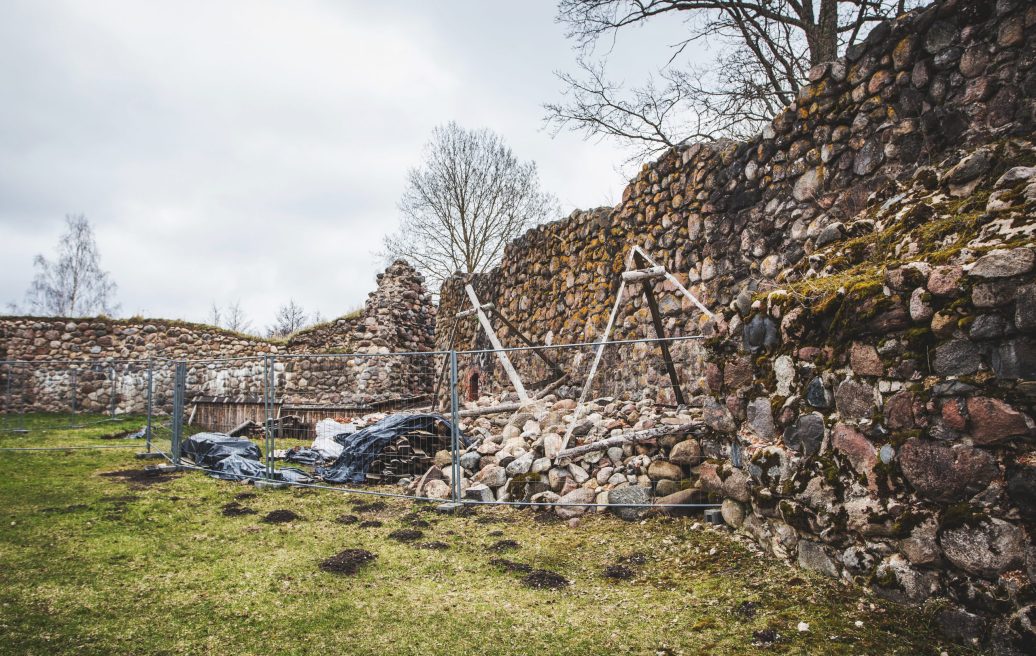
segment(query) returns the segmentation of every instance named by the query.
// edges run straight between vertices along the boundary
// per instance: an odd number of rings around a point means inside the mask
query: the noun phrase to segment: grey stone
[[[792,192],[794,199],[800,202],[803,202],[815,197],[824,180],[823,168],[815,168],[807,171],[799,177],[794,186]]]
[[[688,439],[677,443],[672,448],[669,455],[669,461],[677,465],[688,466],[698,465],[702,458],[702,449],[696,440],[692,439]]]
[[[985,488],[998,472],[995,460],[987,451],[964,445],[948,446],[939,443],[912,438],[905,442],[899,452],[899,464],[905,478],[922,496],[940,502],[954,502],[975,494]]]
[[[471,472],[474,472],[478,470],[481,456],[477,451],[470,451],[461,455],[459,459],[460,465],[465,469]]]
[[[1024,559],[1025,539],[1023,530],[1019,527],[997,518],[986,517],[969,525],[943,530],[940,539],[940,544],[947,559],[956,566],[972,574],[987,578],[994,578],[1001,572],[1021,565]]]
[[[607,451],[607,456],[614,464],[618,465],[622,463],[624,458],[623,451],[621,447],[610,447]]]
[[[581,516],[587,512],[588,506],[579,504],[591,504],[595,503],[596,495],[593,490],[586,488],[577,488],[561,497],[555,507],[555,511],[558,516],[563,519],[572,519]]]
[[[1014,321],[1015,327],[1019,330],[1025,332],[1036,332],[1036,285],[1027,285],[1018,288],[1016,297],[1017,299]]]
[[[703,419],[706,425],[713,430],[722,433],[732,433],[736,432],[736,425],[730,411],[723,405],[709,396],[705,402],[703,409]]]
[[[919,287],[912,292],[909,303],[909,311],[911,319],[918,322],[931,320],[933,313],[933,309],[927,293],[924,289]]]
[[[750,401],[747,406],[747,422],[752,431],[760,438],[768,441],[773,439],[776,430],[772,414],[770,399],[763,397]]]
[[[799,416],[791,425],[786,428],[783,436],[784,442],[789,448],[806,456],[812,456],[818,454],[823,441],[825,430],[823,416],[815,412]]]
[[[941,20],[934,23],[929,29],[925,37],[924,48],[927,52],[933,55],[953,45],[958,35],[958,31],[955,25],[950,22]]]
[[[976,644],[981,639],[985,632],[985,620],[979,616],[959,608],[950,607],[937,612],[936,621],[941,634],[951,639],[962,642]]]
[[[998,315],[981,315],[976,317],[969,329],[969,337],[973,339],[982,340],[997,339],[1003,336],[1007,327],[1007,321]]]
[[[1033,250],[1028,248],[1015,248],[994,250],[978,259],[969,270],[969,275],[982,278],[1005,278],[1025,274],[1032,270],[1036,259]]]
[[[911,532],[910,536],[900,541],[899,548],[911,563],[916,566],[929,566],[937,563],[941,557],[941,553],[937,543],[937,525],[935,521],[930,519],[914,527]]]
[[[498,465],[489,465],[478,472],[472,479],[472,483],[482,483],[491,487],[496,488],[505,484],[507,479],[507,474],[505,468]]]
[[[609,494],[609,504],[608,509],[617,516],[626,521],[637,521],[645,512],[647,508],[631,507],[631,504],[640,505],[646,505],[651,503],[650,491],[645,488],[637,486],[628,486],[611,490]]]
[[[756,314],[743,328],[743,339],[745,348],[753,353],[771,349],[779,345],[778,327],[772,319],[761,314]]]
[[[506,466],[505,470],[508,476],[511,477],[527,474],[530,470],[535,459],[533,452],[527,452],[514,460]]]
[[[844,236],[844,227],[842,223],[836,222],[825,227],[816,238],[815,246],[819,248],[840,239]]]
[[[989,308],[996,307],[1010,303],[1014,301],[1017,287],[1012,281],[1006,280],[995,280],[993,281],[975,284],[972,290],[972,303],[979,308]]]
[[[821,377],[817,376],[812,379],[807,386],[806,391],[806,400],[812,407],[819,408],[831,408],[833,401],[833,396]]]
[[[1003,343],[994,351],[991,364],[994,372],[999,378],[1008,379],[1036,380],[1036,340],[1028,337],[1013,339]]]
[[[981,364],[981,354],[979,349],[971,340],[961,339],[953,339],[941,345],[935,349],[933,368],[937,374],[946,376],[953,375],[966,375],[974,373],[978,370]]]
[[[485,484],[474,484],[465,489],[463,497],[466,499],[484,502],[490,502],[494,500],[493,490]]]
[[[879,138],[875,137],[871,137],[865,143],[855,157],[853,165],[853,170],[856,175],[868,175],[877,170],[884,158],[884,148]]]
[[[778,395],[787,396],[791,395],[791,387],[796,375],[793,359],[786,355],[781,355],[774,360],[773,369],[776,380],[776,391]]]
[[[843,420],[857,420],[870,418],[875,409],[874,387],[867,383],[847,379],[837,386],[835,393],[835,404],[838,411]]]
[[[798,564],[803,568],[819,572],[833,578],[838,578],[840,573],[838,567],[829,555],[822,544],[806,540],[800,540],[798,543]]]
[[[892,586],[877,585],[875,589],[882,596],[898,603],[919,603],[924,601],[939,590],[938,579],[933,572],[922,572],[912,567],[904,557],[898,553],[890,556],[879,564],[876,571],[878,581],[895,581]]]
[[[745,519],[745,508],[741,503],[733,499],[727,498],[722,501],[721,508],[721,514],[726,524],[736,529],[741,527]]]
[[[942,179],[943,185],[957,185],[968,182],[984,174],[991,166],[993,157],[990,151],[984,149],[967,156],[946,172]]]

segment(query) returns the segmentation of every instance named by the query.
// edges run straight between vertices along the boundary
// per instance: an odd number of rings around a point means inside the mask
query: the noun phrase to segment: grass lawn
[[[722,530],[698,526],[694,519],[652,519],[630,525],[607,515],[588,516],[578,527],[536,520],[534,512],[482,508],[469,517],[444,516],[411,502],[387,500],[382,509],[355,507],[374,498],[303,489],[258,490],[248,485],[218,481],[193,472],[143,481],[112,473],[142,468],[130,449],[0,453],[0,654],[913,654],[964,653],[938,638],[926,612],[899,606],[757,554]],[[490,563],[496,557],[559,573],[571,583],[561,590],[530,589],[522,584],[522,575]],[[54,444],[94,443],[112,427],[102,425],[73,432],[0,437],[0,447],[42,439]],[[347,548],[366,549],[377,556],[352,576],[322,572],[318,563]],[[301,518],[282,524],[263,523],[266,512],[291,509]],[[623,571],[625,581],[605,578],[604,569],[640,553]],[[257,513],[224,517],[222,506],[235,501]],[[399,528],[423,533],[409,544],[388,537]],[[781,637],[769,647],[752,644],[770,628]],[[335,519],[354,514],[359,521],[346,525]],[[807,633],[796,630],[800,620],[810,624]],[[381,526],[360,527],[362,521],[381,521]],[[493,547],[503,539],[518,545]]]

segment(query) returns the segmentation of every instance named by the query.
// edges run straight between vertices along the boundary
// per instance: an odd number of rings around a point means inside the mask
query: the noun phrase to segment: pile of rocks
[[[587,402],[579,413],[575,400],[550,396],[530,403],[515,413],[480,417],[462,426],[465,433],[475,438],[474,444],[459,455],[462,478],[460,486],[463,498],[480,502],[520,502],[550,506],[563,519],[573,519],[589,511],[611,511],[627,520],[637,519],[647,510],[636,506],[698,503],[702,495],[695,483],[703,455],[699,435],[704,431],[700,407],[665,408],[646,395],[639,402],[605,398]],[[437,467],[424,478],[441,479],[451,484],[451,453],[443,450],[436,456]],[[575,422],[569,447],[609,440],[601,449],[565,456],[562,451],[565,434]],[[501,398],[487,396],[468,404],[468,411],[499,405]],[[450,487],[436,487],[445,499]],[[419,480],[411,484],[411,493],[419,491]],[[635,441],[622,440],[632,435],[643,436]]]

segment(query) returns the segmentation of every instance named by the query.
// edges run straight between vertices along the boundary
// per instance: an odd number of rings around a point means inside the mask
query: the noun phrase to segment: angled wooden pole
[[[492,346],[500,363],[515,389],[522,404],[528,403],[529,399],[523,384],[492,327],[471,284],[465,284],[465,290],[476,312],[476,315]]]
[[[697,307],[707,316],[712,320],[716,316],[688,290],[673,275],[662,267],[662,274]],[[661,268],[651,257],[638,246],[633,246],[633,252],[640,255],[653,267],[657,267]]]
[[[556,375],[561,376],[563,372],[554,360],[548,357],[541,348],[528,339],[522,331],[502,314],[495,306],[489,305],[488,308],[492,314],[507,326],[515,335],[518,339],[531,349],[533,353],[541,359],[551,370]]]
[[[678,405],[685,405],[685,401],[677,372],[674,364],[666,337],[659,307],[654,292],[652,278],[644,278],[641,282],[642,287],[650,312],[656,336],[660,340],[658,343],[662,352],[664,364],[670,379],[671,385],[674,391],[675,399]],[[640,253],[634,252],[638,266],[646,266],[646,261]]]

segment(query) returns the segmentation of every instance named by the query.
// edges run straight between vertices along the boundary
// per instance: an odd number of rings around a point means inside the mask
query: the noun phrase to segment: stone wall
[[[370,294],[363,311],[299,331],[285,339],[266,339],[187,322],[141,319],[22,317],[0,317],[0,360],[24,362],[5,368],[4,385],[10,377],[14,391],[12,400],[0,392],[5,408],[68,411],[74,395],[80,411],[110,410],[113,385],[118,412],[140,412],[145,406],[146,360],[156,359],[156,390],[170,390],[172,366],[164,360],[192,360],[188,375],[189,395],[261,398],[262,356],[282,356],[275,364],[278,372],[278,399],[294,403],[354,403],[430,391],[430,376],[413,362],[378,354],[432,350],[435,311],[420,275],[404,261],[396,261],[378,277],[378,288]],[[315,368],[295,355],[317,353],[360,353],[368,358],[326,358],[327,366]],[[297,375],[304,370],[312,372],[307,376]],[[74,387],[71,370],[76,371]]]
[[[1036,570],[1031,507],[1036,499],[1036,387],[1036,339],[1032,317],[1036,179],[1033,133],[1036,101],[1036,8],[1031,2],[946,0],[879,26],[843,60],[815,67],[798,99],[752,142],[701,144],[670,151],[632,180],[618,206],[585,212],[536,228],[508,246],[500,268],[472,280],[483,301],[495,303],[522,331],[541,343],[596,339],[604,328],[630,245],[642,246],[718,314],[710,321],[664,284],[657,285],[668,335],[702,334],[711,349],[690,403],[700,405],[713,434],[700,440],[707,462],[691,470],[700,488],[724,499],[724,517],[774,553],[833,576],[870,584],[883,595],[913,602],[941,599],[943,628],[958,637],[990,642],[1005,653],[1032,647]],[[653,337],[649,316],[638,293],[631,292],[619,315],[617,337]],[[458,277],[443,287],[437,342],[446,341],[446,320],[466,304]],[[624,381],[644,364],[632,359],[605,374]],[[479,344],[470,324],[461,329],[460,345]],[[505,344],[518,345],[504,328]]]

